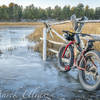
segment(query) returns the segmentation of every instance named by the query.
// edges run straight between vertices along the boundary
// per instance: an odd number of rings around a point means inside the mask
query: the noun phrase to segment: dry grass
[[[85,24],[85,25],[82,31],[83,33],[94,34],[100,34],[100,23],[89,23]],[[94,48],[99,51],[100,51],[100,42],[95,42],[94,44]]]
[[[24,26],[33,25],[37,26],[35,25],[41,25],[43,23],[37,22],[0,22],[0,26],[14,26],[12,25],[16,26],[20,26],[18,25]]]
[[[92,34],[90,33],[95,34],[100,34],[100,23],[86,23],[84,27],[83,28],[82,32],[85,33]]]
[[[37,27],[35,31],[35,32],[28,36],[29,40],[34,41],[38,41],[38,43],[34,48],[34,50],[42,53],[43,51],[42,52],[43,43],[44,42],[40,41],[40,37],[44,36],[43,35],[43,29],[44,25],[40,25],[42,26]],[[85,33],[92,34],[90,33],[95,34],[100,34],[100,23],[86,23],[82,31],[84,33]],[[64,34],[62,32],[62,30],[68,30],[73,32],[74,31],[72,27],[72,23],[71,22],[69,23],[57,25],[53,25],[52,28],[54,28],[60,35]],[[62,40],[53,33],[54,38],[52,39],[48,33],[47,35],[47,39],[61,42],[65,42]],[[54,45],[47,42],[47,47],[55,49],[58,49],[60,47],[58,45]],[[100,51],[100,42],[96,42],[95,44],[94,42],[94,46],[96,50]],[[47,51],[47,55],[52,55],[52,53],[48,52]]]
[[[37,27],[36,28],[34,32],[28,36],[26,37],[31,41],[36,41],[34,42],[40,41],[40,36],[41,38],[43,34],[41,33],[43,33],[43,29],[44,25],[42,25],[44,24],[40,25]]]

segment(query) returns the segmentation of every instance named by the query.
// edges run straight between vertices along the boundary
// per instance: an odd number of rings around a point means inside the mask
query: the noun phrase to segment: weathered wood
[[[60,45],[67,45],[65,43],[53,41],[51,40],[46,40],[49,42],[53,44]],[[40,37],[40,40],[42,40],[44,39]]]
[[[60,38],[65,41],[67,42],[67,40],[62,36],[53,29],[51,29],[52,31],[53,32]]]
[[[85,21],[79,21],[77,22],[86,23],[100,23],[100,20],[89,20]]]
[[[86,21],[77,21],[80,23],[100,23],[100,20],[88,20]],[[71,22],[71,20],[67,20],[67,21],[56,22],[54,23],[50,23],[50,25],[56,25],[63,24]]]
[[[50,48],[48,50],[54,53],[58,54],[58,51]]]
[[[43,60],[46,61],[46,54],[47,56],[46,52],[47,48],[46,50],[47,45],[46,40],[47,36],[47,32],[45,31],[47,31],[45,27],[43,30]]]
[[[68,21],[64,21],[53,23],[50,24],[55,25],[63,24],[71,22],[70,20],[66,20]]]

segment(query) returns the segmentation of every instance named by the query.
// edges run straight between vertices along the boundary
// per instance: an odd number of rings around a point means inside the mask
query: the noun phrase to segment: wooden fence
[[[45,27],[43,30],[43,38],[40,37],[40,40],[43,40],[43,60],[46,61],[47,55],[47,41],[53,44],[58,45],[66,45],[63,43],[50,40],[47,40],[47,33],[50,32],[50,36],[53,37],[52,32],[60,38],[66,42],[68,42],[65,38],[58,33],[53,29],[50,27],[52,25],[62,24],[70,22],[71,21],[65,21],[61,22],[52,23],[48,24],[50,25],[49,27]],[[77,19],[75,20],[79,23],[82,23],[78,28],[77,30],[74,30],[79,33],[80,31],[81,33],[82,27],[83,27],[85,23],[100,23],[100,20],[94,20],[82,21],[78,21]],[[51,48],[48,48],[49,51],[57,54],[58,56],[58,51]],[[84,43],[81,39],[81,44],[84,49]],[[95,35],[93,34],[91,35],[95,37]],[[100,39],[100,36],[99,37]],[[86,38],[85,37],[85,39],[86,39]]]

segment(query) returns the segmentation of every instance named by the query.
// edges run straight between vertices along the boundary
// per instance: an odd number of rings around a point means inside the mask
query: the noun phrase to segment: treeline
[[[33,4],[24,8],[22,6],[12,3],[10,3],[9,6],[4,5],[0,6],[0,20],[3,21],[3,20],[8,21],[15,21],[30,20],[38,20],[42,19],[40,20],[44,19],[42,20],[48,19],[63,20],[69,20],[71,15],[76,14],[77,17],[87,16],[90,19],[100,19],[100,7],[93,9],[94,8],[89,8],[88,4],[87,6],[85,6],[82,4],[81,3],[74,7],[66,6],[65,6],[62,8],[58,6],[54,6],[56,7],[52,9],[53,8],[49,7],[45,9],[35,7]]]

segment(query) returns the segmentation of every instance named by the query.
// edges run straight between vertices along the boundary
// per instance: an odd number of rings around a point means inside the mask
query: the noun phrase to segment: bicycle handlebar
[[[69,34],[70,34],[70,33],[74,35],[77,34],[81,35],[82,37],[86,36],[90,36],[91,38],[91,35],[83,33],[77,33],[69,31],[67,31],[63,30],[62,32]]]
[[[77,34],[83,37],[89,36],[90,37],[95,41],[100,41],[100,37],[91,35],[89,34],[82,33],[78,33],[67,31],[63,30],[62,32],[69,34],[71,33],[73,35]]]

